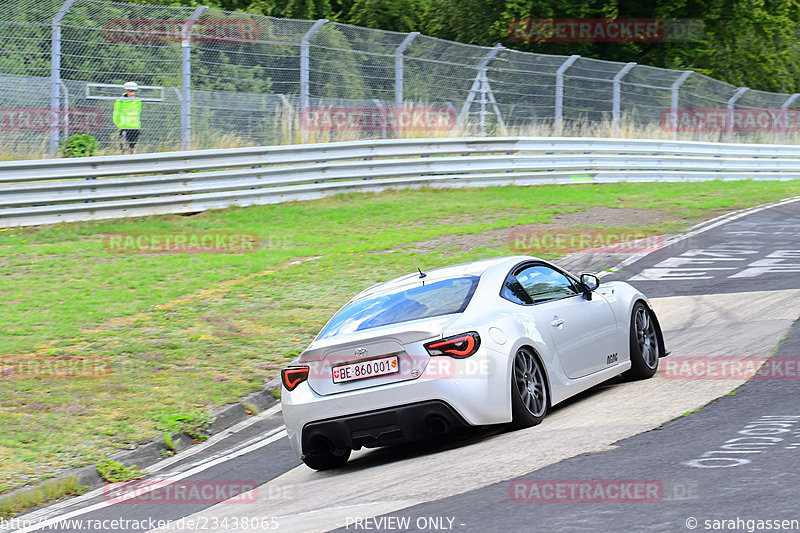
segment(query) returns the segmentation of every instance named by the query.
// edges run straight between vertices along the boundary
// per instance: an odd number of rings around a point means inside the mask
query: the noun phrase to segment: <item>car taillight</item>
[[[308,379],[309,373],[309,366],[301,366],[299,367],[290,367],[282,370],[281,374],[283,386],[289,391],[294,390],[299,384]]]
[[[442,340],[433,341],[423,345],[431,356],[446,355],[455,358],[465,358],[474,354],[478,349],[480,345],[480,337],[477,332],[468,332],[468,333],[452,336]]]

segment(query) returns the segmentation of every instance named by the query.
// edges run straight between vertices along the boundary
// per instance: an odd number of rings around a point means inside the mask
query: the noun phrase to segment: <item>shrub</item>
[[[119,482],[124,482],[140,478],[147,473],[137,469],[136,464],[129,468],[118,462],[106,458],[99,461],[96,466],[97,470],[101,477],[107,481],[114,483]]]
[[[74,134],[67,138],[62,148],[63,157],[81,157],[92,156],[98,148],[98,143],[94,137],[88,134]]]

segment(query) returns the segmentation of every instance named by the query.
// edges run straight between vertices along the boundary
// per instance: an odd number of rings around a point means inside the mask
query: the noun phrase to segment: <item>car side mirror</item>
[[[595,275],[586,273],[580,274],[580,281],[583,291],[584,297],[588,300],[592,300],[592,292],[598,288],[600,284],[599,278]]]

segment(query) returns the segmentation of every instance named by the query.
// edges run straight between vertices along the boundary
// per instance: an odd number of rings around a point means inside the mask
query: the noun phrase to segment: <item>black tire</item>
[[[318,471],[322,471],[340,467],[346,464],[351,454],[351,449],[338,449],[333,452],[328,454],[318,454],[308,455],[303,458],[303,462],[309,467]]]
[[[657,371],[661,353],[657,325],[652,312],[643,302],[637,302],[631,314],[630,333],[630,349],[631,369],[625,373],[625,377],[634,380],[651,378]]]
[[[511,378],[512,428],[525,428],[535,426],[542,422],[549,408],[549,394],[544,369],[538,357],[529,348],[523,347],[516,352],[512,367]]]

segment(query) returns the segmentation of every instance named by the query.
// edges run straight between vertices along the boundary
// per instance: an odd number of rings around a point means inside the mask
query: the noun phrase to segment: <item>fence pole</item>
[[[310,40],[328,21],[328,19],[321,19],[316,21],[301,39],[300,50],[300,111],[301,115],[309,105],[310,95]],[[308,143],[308,134],[306,130],[303,133],[303,141]],[[302,123],[302,115],[301,117],[301,125]]]
[[[182,37],[181,41],[182,53],[182,89],[181,112],[180,116],[181,122],[181,150],[189,150],[191,143],[191,34],[193,25],[209,6],[198,6],[191,16],[185,23],[182,30]]]
[[[61,79],[60,75],[61,65],[61,22],[76,0],[66,0],[54,17],[51,26],[51,88],[50,109],[48,115],[50,123],[49,156],[54,157],[57,153],[60,138],[59,130],[60,124],[60,95]]]
[[[64,119],[63,123],[64,133],[64,137],[67,138],[69,137],[69,94],[67,86],[62,82],[60,80],[59,85],[64,94],[63,107]]]
[[[736,92],[727,102],[728,119],[727,130],[727,139],[729,142],[732,138],[733,131],[734,107],[735,102],[749,89],[745,87],[740,87]]]
[[[613,78],[613,91],[612,114],[612,122],[613,136],[616,137],[619,131],[621,100],[621,79],[637,64],[634,62],[629,62],[623,66]]]
[[[485,75],[485,72],[488,65],[504,47],[499,43],[489,50],[489,51],[476,67],[478,71],[458,118],[457,123],[459,127],[464,124],[472,104],[478,91],[482,90],[482,80]]]
[[[564,85],[564,74],[569,67],[581,56],[577,55],[572,55],[559,67],[556,73],[555,88],[554,122],[555,134],[556,136],[560,136],[562,132],[563,118],[563,107]]]
[[[484,71],[483,81],[485,85],[485,92],[488,98],[489,102],[492,106],[495,114],[498,125],[503,135],[507,135],[507,132],[503,118],[496,100],[490,85],[489,84],[488,77]]]
[[[487,97],[488,83],[486,79],[485,72],[481,70],[480,77],[481,75],[480,94],[480,100],[479,127],[481,136],[486,136],[487,123],[486,116],[486,105],[488,101]]]
[[[673,129],[673,138],[677,140],[678,124],[678,120],[677,118],[679,102],[679,89],[684,82],[688,79],[690,75],[694,73],[693,71],[685,71],[671,84],[671,118]]]
[[[387,131],[388,115],[383,104],[379,98],[373,98],[372,100],[376,107],[380,110],[382,117],[382,127],[381,134],[382,132],[381,138],[387,138]]]
[[[406,50],[420,33],[418,32],[413,32],[408,34],[395,51],[395,107],[399,108],[403,106],[404,75],[403,56]]]
[[[781,106],[781,119],[782,123],[781,134],[781,143],[786,144],[787,120],[787,115],[786,111],[797,98],[800,97],[800,93],[793,93]]]

